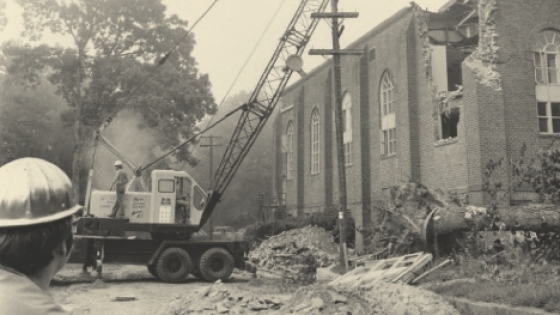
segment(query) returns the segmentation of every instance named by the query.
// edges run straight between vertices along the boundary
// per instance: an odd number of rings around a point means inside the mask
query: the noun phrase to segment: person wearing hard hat
[[[49,285],[55,274],[65,266],[72,249],[73,242],[72,227],[73,215],[83,208],[74,201],[71,181],[61,169],[47,161],[35,158],[23,158],[11,162],[0,167],[0,315],[39,315],[70,314],[55,302],[48,292]]]
[[[115,189],[116,191],[117,199],[110,215],[107,216],[110,218],[116,218],[117,213],[121,208],[123,212],[122,215],[124,215],[123,200],[124,192],[125,194],[126,185],[128,182],[128,177],[127,173],[123,169],[123,165],[121,161],[117,160],[114,164],[116,172],[116,175],[110,189],[111,190]]]

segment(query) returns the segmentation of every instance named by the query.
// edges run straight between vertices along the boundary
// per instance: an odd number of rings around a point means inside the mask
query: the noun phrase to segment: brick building
[[[409,181],[414,181],[458,195],[473,204],[483,204],[488,201],[483,189],[487,161],[518,159],[521,147],[526,144],[528,153],[533,153],[560,134],[560,0],[527,1],[523,0],[451,0],[437,12],[424,11],[414,4],[400,11],[345,48],[363,49],[363,56],[345,56],[341,58],[344,125],[344,150],[349,208],[358,227],[376,223],[375,202],[386,198],[389,187]],[[338,204],[338,188],[334,117],[334,105],[332,63],[327,61],[284,91],[280,108],[273,125],[275,135],[274,188],[285,204],[290,215],[299,216],[322,211]],[[503,163],[494,174],[496,182],[511,183],[511,172],[508,163]],[[529,200],[531,192],[518,191],[505,197],[507,203]]]

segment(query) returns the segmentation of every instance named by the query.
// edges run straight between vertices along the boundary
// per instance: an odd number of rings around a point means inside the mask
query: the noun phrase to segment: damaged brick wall
[[[498,36],[495,24],[495,16],[498,11],[498,6],[496,0],[479,0],[478,4],[479,24],[479,44],[476,50],[465,60],[465,64],[475,73],[478,83],[491,87],[495,90],[501,90],[501,79],[500,74],[495,70],[498,63],[498,53],[499,48],[496,43]]]
[[[418,13],[417,17],[415,20],[417,25],[421,48],[424,61],[425,71],[426,78],[431,82],[432,78],[432,49],[430,44],[429,35],[429,14],[425,12],[417,11]]]

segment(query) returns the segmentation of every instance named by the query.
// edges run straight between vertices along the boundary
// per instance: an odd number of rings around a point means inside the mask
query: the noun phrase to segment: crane
[[[76,262],[85,260],[84,269],[90,264],[96,267],[100,278],[103,261],[147,265],[149,271],[156,277],[167,282],[181,282],[190,274],[209,281],[229,279],[234,267],[247,269],[248,264],[244,256],[247,250],[247,243],[238,241],[212,241],[191,239],[192,234],[198,232],[207,221],[272,113],[293,71],[300,71],[302,64],[301,57],[318,23],[318,19],[311,18],[311,14],[324,12],[329,0],[302,0],[261,76],[248,101],[229,113],[224,118],[230,117],[234,112],[242,112],[208,190],[204,191],[189,174],[183,171],[154,170],[151,175],[152,191],[125,193],[127,218],[121,219],[107,219],[102,217],[115,193],[103,191],[91,192],[92,169],[90,172],[86,199],[87,213],[91,215],[77,220],[76,247],[85,246],[85,250],[78,250],[79,256],[69,260]],[[133,168],[135,178],[140,178],[142,171],[155,162],[139,168],[123,155],[101,135],[110,122],[110,118],[95,132],[95,144],[102,143],[112,152]],[[179,203],[174,199],[179,196],[189,196],[190,212],[179,221],[177,213]],[[132,235],[136,232],[150,232],[151,238],[142,238]],[[96,262],[92,263],[92,255],[96,256]],[[178,149],[194,137],[174,149]]]

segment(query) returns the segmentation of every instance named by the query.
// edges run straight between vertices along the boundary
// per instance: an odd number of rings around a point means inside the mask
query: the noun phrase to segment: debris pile
[[[350,293],[340,292],[331,287],[323,286],[310,286],[302,287],[291,296],[281,296],[255,297],[255,293],[233,289],[229,291],[223,283],[217,283],[199,290],[193,295],[177,297],[156,313],[158,315],[182,315],[191,314],[195,315],[204,314],[224,314],[228,315],[243,314],[276,314],[280,315],[291,314],[323,314],[327,315],[342,314],[364,315],[371,314],[371,308],[365,299],[361,298],[357,293]]]
[[[310,285],[315,283],[317,279],[317,262],[314,256],[310,254],[305,255],[279,254],[275,254],[273,257],[273,266],[266,271],[268,272],[277,275],[283,280],[283,285]]]
[[[194,295],[182,296],[178,297],[157,313],[159,315],[208,314],[227,314],[231,315],[242,314],[246,314],[249,312],[263,312],[265,314],[278,310],[285,304],[283,300],[273,297],[256,297],[248,292],[230,291],[218,280],[214,285],[203,288],[197,291]]]
[[[286,231],[271,237],[261,243],[259,247],[250,252],[249,256],[252,261],[260,267],[272,268],[275,264],[274,255],[281,254],[289,254],[293,255],[310,254],[314,256],[318,264],[318,267],[327,267],[334,263],[338,263],[338,246],[334,241],[333,236],[322,228],[317,226],[307,226],[303,228]]]

